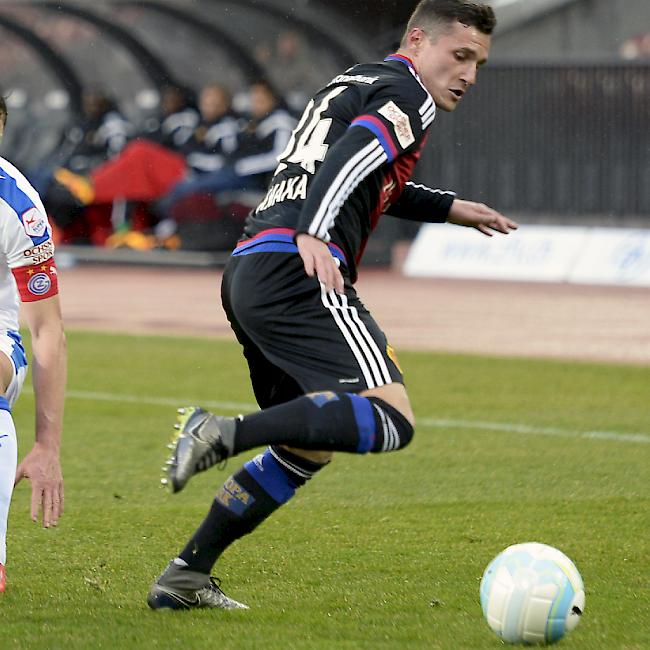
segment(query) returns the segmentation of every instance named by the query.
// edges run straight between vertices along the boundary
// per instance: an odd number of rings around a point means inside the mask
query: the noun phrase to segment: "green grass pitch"
[[[508,544],[537,540],[560,548],[576,562],[586,585],[586,612],[579,627],[559,645],[578,649],[650,648],[650,368],[416,353],[400,354],[419,425],[414,443],[403,452],[371,457],[336,456],[331,466],[257,531],[229,549],[215,568],[227,593],[251,606],[250,612],[150,612],[144,602],[149,585],[206,514],[213,494],[228,474],[214,470],[196,477],[182,494],[171,496],[158,486],[176,406],[196,402],[232,414],[250,409],[253,401],[244,362],[235,343],[189,338],[121,336],[73,332],[69,334],[70,372],[63,451],[67,509],[58,529],[44,530],[29,521],[29,490],[26,482],[16,489],[10,516],[8,590],[0,599],[0,647],[4,649],[192,648],[255,649],[497,648],[502,645],[484,623],[477,593],[485,565]],[[31,448],[34,398],[27,389],[15,409],[21,457]],[[233,471],[241,462],[235,458],[225,471]]]

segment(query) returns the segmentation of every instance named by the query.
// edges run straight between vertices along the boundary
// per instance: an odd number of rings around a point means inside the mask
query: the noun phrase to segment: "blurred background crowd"
[[[23,170],[44,198],[60,243],[144,249],[227,250],[240,234],[242,221],[260,197],[311,93],[356,62],[379,59],[397,47],[403,24],[416,3],[391,0],[348,2],[341,0],[155,0],[69,1],[0,0],[0,87],[9,107],[9,120],[0,152]],[[499,210],[530,221],[646,225],[650,211],[650,9],[648,0],[494,0],[500,25],[494,39],[491,63],[482,73],[482,81],[453,116],[439,115],[417,175],[421,180],[491,204]],[[414,236],[416,224],[388,223],[382,227],[374,255],[380,260],[393,240]]]

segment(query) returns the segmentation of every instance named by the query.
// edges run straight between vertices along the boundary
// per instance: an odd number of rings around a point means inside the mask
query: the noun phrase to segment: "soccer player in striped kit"
[[[331,460],[332,452],[377,453],[404,448],[414,434],[414,418],[397,360],[378,325],[359,299],[353,286],[366,241],[382,213],[423,222],[446,222],[473,227],[486,234],[511,232],[517,224],[484,205],[458,199],[453,194],[409,182],[437,109],[452,111],[476,80],[478,69],[487,59],[495,17],[490,6],[457,0],[423,0],[413,12],[398,52],[377,63],[356,65],[334,79],[311,100],[280,160],[267,195],[246,221],[245,231],[225,271],[222,286],[223,305],[246,358],[260,412],[236,418],[219,417],[195,406],[182,410],[166,480],[174,492],[180,491],[194,474],[243,451],[266,444],[268,448],[226,480],[216,496],[205,520],[149,591],[148,602],[151,608],[246,607],[225,595],[209,574],[223,549],[267,518]]]
[[[14,484],[27,477],[32,482],[31,516],[36,522],[41,508],[43,527],[55,526],[63,510],[63,481],[59,459],[66,374],[66,347],[58,294],[57,271],[53,256],[54,248],[46,213],[39,196],[22,174],[10,163],[0,157],[0,591],[5,592],[6,537],[8,512]],[[27,360],[20,336],[18,319],[19,299],[31,334],[33,357],[33,383],[36,406],[35,431],[35,445],[17,468],[17,439],[11,409],[19,395],[27,372]],[[0,94],[0,139],[7,120],[7,107]]]

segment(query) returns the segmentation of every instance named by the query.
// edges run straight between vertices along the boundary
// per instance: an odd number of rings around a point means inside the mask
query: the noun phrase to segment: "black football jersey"
[[[436,113],[434,101],[420,80],[410,59],[395,53],[381,62],[357,65],[335,78],[314,96],[306,108],[279,162],[266,196],[246,220],[245,237],[251,237],[268,228],[289,228],[338,245],[345,254],[352,281],[356,280],[356,266],[362,255],[366,241],[382,213],[419,221],[444,222],[455,195],[451,192],[443,192],[409,182]]]

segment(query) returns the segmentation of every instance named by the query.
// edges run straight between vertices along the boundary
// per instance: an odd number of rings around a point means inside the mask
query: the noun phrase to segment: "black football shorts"
[[[318,280],[307,276],[300,256],[294,252],[270,251],[231,256],[225,270],[222,283],[222,302],[228,318],[248,361],[253,388],[258,402],[262,408],[287,401],[303,394],[316,391],[357,392],[395,382],[403,383],[403,377],[395,356],[380,328],[358,297],[354,287],[346,281],[344,295],[325,291]]]

